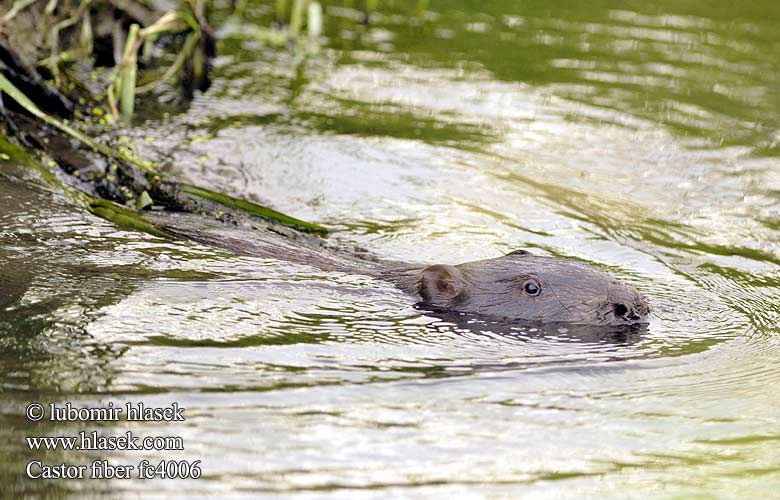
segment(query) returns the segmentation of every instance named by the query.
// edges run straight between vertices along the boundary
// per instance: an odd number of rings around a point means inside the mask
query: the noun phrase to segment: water
[[[281,211],[335,228],[332,240],[345,247],[360,246],[388,259],[449,263],[492,257],[517,248],[588,261],[632,284],[649,297],[655,311],[648,328],[627,333],[490,324],[420,313],[407,296],[379,280],[237,255],[121,230],[75,208],[59,195],[27,188],[14,171],[0,181],[2,316],[0,346],[2,473],[13,492],[136,498],[283,495],[287,497],[346,498],[475,496],[541,498],[780,498],[780,204],[778,54],[780,13],[775,2],[587,2],[474,2],[437,0],[418,18],[412,5],[384,5],[368,27],[356,23],[357,10],[327,8],[326,39],[319,55],[296,67],[294,56],[258,40],[248,22],[225,20],[213,87],[184,110],[171,105],[169,118],[152,109],[131,133],[150,155],[164,155],[167,174],[272,205]],[[102,425],[102,432],[183,436],[185,450],[176,452],[32,453],[22,439],[31,434],[68,435],[90,427],[77,423],[28,423],[22,411],[30,401],[89,404],[136,401],[162,407],[175,401],[186,408],[186,422]],[[21,479],[26,462],[37,457],[48,463],[88,463],[98,457],[121,463],[169,458],[203,460],[203,477],[197,480],[33,481]],[[246,18],[267,27],[271,9],[252,3]]]

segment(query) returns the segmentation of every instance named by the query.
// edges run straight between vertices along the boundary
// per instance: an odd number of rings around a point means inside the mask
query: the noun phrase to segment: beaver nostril
[[[624,304],[619,303],[614,305],[614,312],[615,316],[620,317],[624,317],[628,312],[628,307]]]

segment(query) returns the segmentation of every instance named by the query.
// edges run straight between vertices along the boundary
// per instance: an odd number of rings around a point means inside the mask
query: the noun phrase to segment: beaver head
[[[498,258],[470,262],[458,265],[432,265],[420,270],[417,291],[421,299],[420,305],[427,308],[485,315],[493,317],[543,322],[564,322],[611,325],[644,322],[650,311],[648,303],[644,296],[630,286],[619,282],[611,276],[579,261],[533,255],[523,249]]]

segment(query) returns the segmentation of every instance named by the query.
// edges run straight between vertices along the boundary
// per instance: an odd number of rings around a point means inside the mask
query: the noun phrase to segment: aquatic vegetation
[[[208,189],[188,184],[180,184],[182,192],[195,197],[216,202],[230,208],[238,209],[244,212],[268,219],[276,221],[284,225],[310,233],[327,234],[328,230],[322,226],[297,219],[243,199],[236,198]]]
[[[190,88],[205,88],[208,84],[208,65],[214,51],[211,30],[205,18],[205,2],[197,0],[183,2],[178,10],[162,13],[155,20],[154,13],[141,4],[123,3],[127,16],[135,21],[144,20],[144,27],[134,21],[123,34],[122,19],[110,20],[113,27],[115,60],[110,69],[98,67],[99,48],[94,39],[95,25],[101,20],[90,17],[99,2],[84,0],[77,4],[67,4],[74,8],[69,17],[64,14],[44,19],[50,26],[47,38],[37,47],[24,54],[9,46],[0,46],[10,60],[18,62],[0,73],[0,91],[23,111],[39,121],[25,121],[26,133],[34,136],[51,134],[50,128],[76,140],[88,151],[109,161],[110,165],[101,176],[82,177],[80,181],[102,186],[82,199],[92,212],[119,224],[159,235],[163,234],[154,225],[130,211],[151,208],[155,203],[179,210],[209,211],[197,200],[205,200],[302,230],[325,234],[323,227],[296,219],[262,206],[192,185],[181,185],[165,179],[157,170],[154,161],[140,158],[129,144],[109,145],[89,135],[99,127],[110,125],[105,113],[93,103],[105,97],[111,116],[122,117],[128,124],[134,113],[137,95],[148,92],[176,76]],[[161,74],[139,85],[139,57],[149,66],[153,44],[165,36],[174,41],[173,35],[185,38],[176,58]],[[7,26],[13,22],[18,31],[4,37],[14,42],[26,20],[19,19],[25,9],[33,9],[31,2],[17,2],[0,20],[0,24]],[[37,63],[50,71],[51,81],[42,80],[25,59],[44,51],[49,55]],[[43,110],[42,97],[51,95],[62,102],[60,113],[64,118]],[[56,179],[57,161],[34,162],[38,169],[48,170],[45,179]],[[313,20],[308,24],[314,37],[317,33],[316,23],[321,23],[321,9],[307,3]],[[78,37],[65,37],[67,48],[61,49],[61,31],[77,25],[81,26]],[[87,77],[96,77],[104,85],[84,95]],[[83,57],[90,71],[75,67],[80,74],[72,74],[70,70]],[[45,153],[47,141],[26,142],[29,147],[43,147]],[[4,116],[10,128],[14,129],[13,115],[5,111]],[[47,4],[44,14],[53,15]],[[101,199],[96,192],[111,199]],[[120,47],[116,34],[123,42]]]

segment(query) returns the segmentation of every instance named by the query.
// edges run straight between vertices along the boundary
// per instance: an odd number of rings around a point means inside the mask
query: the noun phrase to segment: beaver
[[[500,257],[469,262],[458,265],[433,265],[403,269],[394,268],[369,274],[391,282],[407,293],[417,297],[419,306],[434,310],[477,314],[486,317],[547,323],[575,323],[597,325],[616,325],[646,322],[650,311],[647,299],[635,289],[580,261],[535,255],[526,250],[517,250]]]
[[[281,260],[314,267],[323,270],[365,275],[388,282],[415,298],[417,307],[428,311],[473,314],[495,319],[541,323],[574,323],[590,325],[630,325],[647,322],[650,309],[647,299],[634,288],[578,260],[536,255],[526,250],[517,250],[496,258],[474,261],[457,265],[437,264],[428,265],[386,261],[348,254],[343,248],[334,250],[323,248],[323,238],[302,239],[290,233],[281,235],[274,231],[241,233],[241,238],[233,238],[222,228],[216,232],[202,231],[202,220],[199,229],[176,227],[164,222],[164,230],[179,238],[187,239],[240,254]]]

